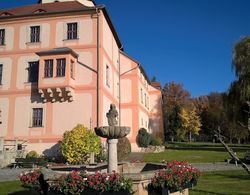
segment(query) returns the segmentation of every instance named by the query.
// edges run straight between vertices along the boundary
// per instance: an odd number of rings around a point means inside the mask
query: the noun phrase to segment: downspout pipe
[[[120,52],[123,48],[123,45],[121,45],[121,47],[119,49],[118,61],[119,65],[118,71],[119,77],[119,126],[121,126],[121,74],[120,76],[121,69],[120,64],[121,66],[120,59]]]
[[[99,49],[100,45],[100,24],[99,11],[99,7],[96,7],[97,21],[97,92],[96,90],[97,96],[97,122],[96,126],[99,127],[100,125],[100,117],[99,119],[100,111],[100,83],[99,78],[100,74],[99,76],[100,70],[100,47]]]

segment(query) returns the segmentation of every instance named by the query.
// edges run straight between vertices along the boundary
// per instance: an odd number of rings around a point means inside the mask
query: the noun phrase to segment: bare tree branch
[[[215,134],[214,134],[225,148],[233,159],[236,161],[238,161],[241,165],[247,172],[250,176],[250,170],[246,164],[241,161],[233,150],[224,142],[222,137],[223,137],[220,133],[220,129],[214,131]]]

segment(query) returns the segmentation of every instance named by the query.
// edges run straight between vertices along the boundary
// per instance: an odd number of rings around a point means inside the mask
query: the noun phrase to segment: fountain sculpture
[[[117,148],[118,138],[120,138],[124,137],[129,134],[130,130],[130,127],[121,126],[117,126],[118,122],[117,121],[118,113],[114,104],[112,104],[111,103],[109,112],[106,114],[108,121],[108,125],[110,126],[96,127],[95,129],[95,133],[99,136],[105,138],[107,138],[108,146],[108,172],[110,173],[113,171],[118,171],[117,166]]]

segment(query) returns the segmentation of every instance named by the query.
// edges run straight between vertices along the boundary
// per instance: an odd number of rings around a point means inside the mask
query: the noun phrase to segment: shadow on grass
[[[227,194],[221,193],[208,191],[204,190],[194,189],[191,190],[200,194],[201,193],[215,195],[229,195]]]
[[[250,174],[249,176],[246,172],[246,175],[241,175],[243,174],[238,175],[234,174],[235,175],[230,175],[218,173],[213,175],[219,176],[225,178],[229,178],[243,180],[250,180]]]
[[[8,195],[39,195],[39,193],[28,191],[23,190],[23,191],[14,192],[12,193],[8,193]]]

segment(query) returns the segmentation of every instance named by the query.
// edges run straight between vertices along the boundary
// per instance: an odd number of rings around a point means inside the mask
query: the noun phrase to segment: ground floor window
[[[32,122],[32,126],[35,127],[42,127],[43,123],[43,108],[33,108]]]

